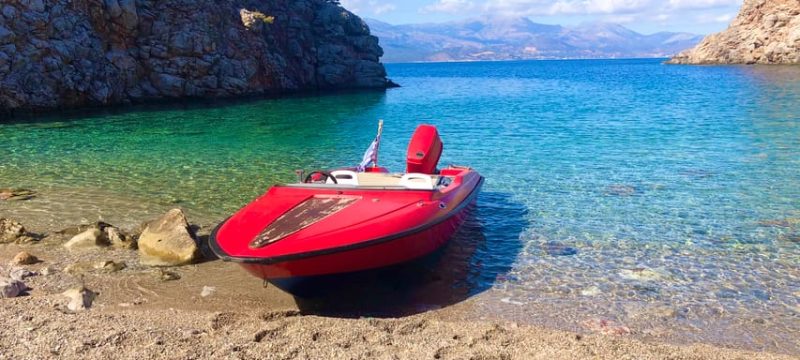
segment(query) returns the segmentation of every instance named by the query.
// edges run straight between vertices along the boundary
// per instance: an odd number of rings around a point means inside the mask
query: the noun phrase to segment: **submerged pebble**
[[[612,320],[596,318],[594,319],[588,319],[582,323],[583,326],[591,331],[607,335],[627,335],[631,333],[631,329],[626,326],[616,322]]]
[[[591,286],[589,287],[581,290],[580,294],[584,296],[595,296],[599,295],[603,292],[602,291],[599,287],[595,286]]]
[[[543,250],[548,254],[552,256],[568,256],[575,255],[579,252],[576,248],[568,246],[564,244],[556,242],[549,242],[543,245]]]
[[[625,279],[641,281],[654,281],[663,279],[664,275],[661,273],[652,269],[646,268],[636,268],[632,269],[623,269],[618,272],[620,276]]]
[[[216,292],[216,288],[214,287],[208,286],[204,286],[201,292],[201,297],[207,297],[212,295]]]
[[[625,197],[635,195],[637,191],[636,187],[631,185],[621,184],[613,184],[606,187],[603,194],[607,195]]]

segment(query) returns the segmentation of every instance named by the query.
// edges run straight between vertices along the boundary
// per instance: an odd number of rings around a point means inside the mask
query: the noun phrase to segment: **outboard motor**
[[[407,152],[407,164],[406,173],[412,173],[433,174],[437,173],[437,165],[443,149],[443,145],[435,126],[422,124],[418,126],[413,135],[410,141]]]

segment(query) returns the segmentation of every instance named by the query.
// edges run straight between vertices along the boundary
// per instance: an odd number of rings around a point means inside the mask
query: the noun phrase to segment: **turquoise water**
[[[389,77],[404,86],[381,93],[359,93],[264,100],[230,104],[137,108],[133,110],[12,120],[0,125],[0,185],[38,189],[42,196],[25,203],[0,203],[0,211],[14,215],[89,219],[100,217],[125,224],[143,220],[136,217],[175,205],[186,208],[199,222],[212,223],[228,215],[276,182],[294,180],[294,168],[310,169],[355,164],[374,135],[377,119],[386,120],[380,163],[400,171],[407,139],[418,122],[438,125],[446,148],[441,162],[472,165],[487,178],[475,221],[482,240],[470,259],[473,271],[470,279],[481,314],[581,330],[586,319],[602,318],[616,321],[642,337],[711,342],[740,347],[800,353],[800,153],[800,67],[698,67],[662,65],[658,60],[596,60],[480,63],[388,64]]]

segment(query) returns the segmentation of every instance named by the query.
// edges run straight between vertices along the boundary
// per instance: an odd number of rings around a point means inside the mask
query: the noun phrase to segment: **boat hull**
[[[292,278],[306,278],[326,275],[352,273],[372,269],[376,269],[404,263],[418,259],[435,252],[447,243],[467,218],[470,207],[468,203],[462,210],[441,222],[414,233],[400,234],[377,240],[368,246],[341,251],[329,254],[284,261],[271,264],[266,264],[257,262],[239,263],[242,267],[254,276],[279,284],[285,283]],[[472,198],[471,203],[476,203]]]

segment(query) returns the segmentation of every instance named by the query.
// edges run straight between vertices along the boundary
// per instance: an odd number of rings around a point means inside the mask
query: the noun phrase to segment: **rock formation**
[[[679,54],[668,63],[682,64],[800,64],[800,0],[745,0],[743,5],[737,17],[731,24],[728,29],[720,33],[710,35],[695,47]]]
[[[340,88],[384,88],[390,83],[379,59],[383,52],[364,21],[330,0],[234,0],[222,2],[211,0],[11,0],[0,3],[0,112],[109,105],[169,98],[197,97],[201,98],[280,93],[295,91]]]

